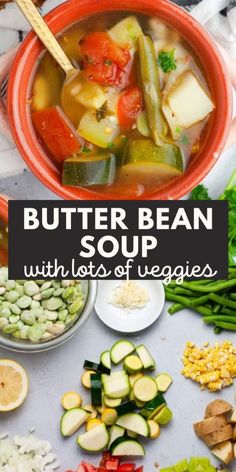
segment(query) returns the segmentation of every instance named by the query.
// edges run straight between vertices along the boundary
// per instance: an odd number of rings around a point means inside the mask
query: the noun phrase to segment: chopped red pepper
[[[75,153],[79,152],[84,143],[83,141],[60,107],[55,106],[44,110],[37,111],[32,114],[32,119],[35,127],[40,137],[51,153],[57,163],[61,163],[65,159]]]
[[[136,86],[133,87],[124,92],[121,96],[118,101],[118,118],[120,126],[124,129],[130,129],[135,122],[138,114],[140,112],[142,105],[142,99],[141,90]]]
[[[117,471],[119,466],[120,461],[119,460],[118,458],[114,457],[110,458],[110,459],[106,461],[105,467],[107,471]]]
[[[144,470],[143,466],[139,466],[141,467],[136,468],[134,472],[143,472]]]
[[[121,464],[118,469],[117,472],[134,472],[135,468],[135,464],[133,463],[123,463],[125,464]]]

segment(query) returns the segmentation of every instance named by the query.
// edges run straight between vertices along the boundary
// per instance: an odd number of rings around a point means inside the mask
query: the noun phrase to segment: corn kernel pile
[[[184,367],[181,373],[186,377],[200,384],[202,390],[207,389],[212,392],[216,391],[233,384],[233,378],[236,377],[236,349],[230,341],[226,341],[222,343],[215,343],[211,348],[206,342],[203,347],[198,347],[191,342],[187,342],[183,355],[182,360]]]

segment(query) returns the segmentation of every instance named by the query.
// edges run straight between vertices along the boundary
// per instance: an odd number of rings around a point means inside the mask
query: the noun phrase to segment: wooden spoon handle
[[[49,28],[35,6],[31,0],[15,0],[15,1],[34,30],[46,48],[65,72],[67,76],[76,70],[73,66]]]

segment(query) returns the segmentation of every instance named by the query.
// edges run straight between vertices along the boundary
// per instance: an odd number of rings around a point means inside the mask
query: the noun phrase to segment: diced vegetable
[[[92,370],[88,370],[82,374],[81,378],[81,382],[84,387],[90,389],[91,387],[91,375],[96,374],[96,372]]]
[[[236,409],[234,409],[230,417],[230,422],[232,423],[236,423]]]
[[[143,34],[142,30],[135,16],[129,16],[119,22],[108,31],[109,36],[117,43],[122,46],[130,45],[128,46],[136,49],[137,45],[137,38]]]
[[[184,459],[180,461],[175,464],[174,468],[175,472],[188,472],[188,463],[186,459]]]
[[[144,164],[142,165],[153,164],[151,168],[155,168],[154,164],[159,164],[157,167],[157,173],[162,166],[168,166],[173,173],[180,174],[183,170],[183,155],[181,150],[178,146],[167,144],[169,145],[157,146],[155,145],[152,140],[148,139],[140,138],[136,138],[131,140],[130,139],[125,156],[125,164]]]
[[[114,181],[116,170],[116,160],[114,155],[108,153],[106,154],[96,155],[76,156],[65,160],[63,164],[62,184],[65,185],[77,187],[83,186],[85,187],[95,185],[105,185],[110,184]]]
[[[158,374],[156,377],[156,381],[158,389],[158,391],[162,392],[166,392],[169,387],[173,381],[170,375],[165,373],[161,374]]]
[[[91,401],[93,406],[100,406],[102,403],[102,390],[101,375],[100,373],[96,373],[91,375]]]
[[[120,68],[124,68],[128,63],[130,59],[130,53],[128,49],[121,47],[113,41],[111,39],[108,33],[104,32],[93,32],[84,36],[80,42],[81,53],[86,56],[89,60],[91,59],[94,63],[98,63],[102,61],[108,61],[113,62]]]
[[[109,397],[105,395],[104,398],[104,402],[107,407],[114,408],[118,407],[122,402],[122,399],[115,399],[109,398]]]
[[[100,85],[96,84],[83,80],[81,84],[81,87],[79,91],[75,96],[76,101],[77,101],[82,105],[87,108],[98,109],[102,107],[106,101],[106,96],[104,90]]]
[[[105,367],[110,370],[111,369],[111,365],[110,352],[108,349],[107,351],[105,351],[101,354],[100,359],[101,364]]]
[[[203,457],[191,457],[189,461],[189,465],[188,468],[190,472],[196,472],[196,470],[200,470],[198,471],[201,472],[201,468],[203,470],[208,470],[208,468],[212,466],[211,465],[209,458]]]
[[[65,410],[69,410],[73,408],[77,408],[81,407],[82,403],[82,399],[80,395],[76,392],[72,392],[72,391],[64,394],[61,401],[62,405]]]
[[[116,365],[123,361],[125,357],[132,353],[135,349],[135,346],[131,342],[124,340],[120,340],[115,343],[112,347],[110,351],[111,358],[112,362]]]
[[[232,425],[228,424],[221,429],[208,434],[204,436],[204,441],[207,445],[208,447],[212,447],[224,441],[232,439],[233,435],[233,430]]]
[[[134,432],[145,437],[148,437],[149,432],[149,428],[147,423],[145,419],[140,415],[136,413],[127,413],[127,414],[120,416],[117,421],[116,424],[123,427],[124,428]]]
[[[233,445],[231,441],[225,441],[223,442],[222,442],[211,450],[212,454],[216,456],[218,459],[222,461],[226,464],[230,463],[233,460],[234,456]]]
[[[104,385],[104,390],[105,394],[111,398],[120,398],[118,399],[128,396],[129,392],[130,392],[130,388],[128,376],[121,376],[123,377],[112,378],[108,379],[103,385]]]
[[[118,438],[123,437],[125,433],[125,429],[117,425],[112,425],[110,431],[110,438],[108,448],[110,448],[111,444]]]
[[[126,90],[120,97],[117,104],[118,120],[120,127],[124,129],[128,129],[132,128],[132,127],[135,122],[138,115],[141,110],[142,104],[142,96],[139,87],[135,86]]]
[[[79,152],[83,145],[83,141],[59,106],[55,106],[50,108],[34,112],[32,116],[33,123],[39,135],[51,153],[56,162],[60,163],[73,154]]]
[[[130,355],[126,357],[124,361],[124,368],[129,374],[133,374],[141,372],[143,368],[142,362],[141,362],[140,358],[134,355]]]
[[[138,41],[139,63],[140,73],[144,99],[148,120],[149,127],[153,138],[156,145],[162,145],[165,134],[165,121],[162,112],[162,103],[158,68],[156,55],[154,45],[152,39],[148,36],[139,36]]]
[[[142,416],[151,419],[153,414],[154,417],[157,413],[159,409],[160,409],[167,404],[166,403],[164,396],[161,394],[163,393],[158,393],[158,394],[152,401],[148,402],[145,406],[141,411]]]
[[[87,111],[83,116],[79,124],[78,129],[79,134],[86,140],[102,148],[107,148],[114,140],[118,136],[119,132],[119,127],[117,123],[116,118],[112,116],[108,116],[98,121],[96,118],[96,113],[92,111]]]
[[[133,401],[126,401],[117,407],[116,410],[118,414],[118,416],[121,416],[127,413],[128,413],[132,412],[136,410],[136,403]]]
[[[61,434],[65,437],[71,436],[74,433],[79,429],[81,425],[85,423],[88,419],[90,415],[88,412],[83,409],[79,408],[74,408],[65,412],[62,417],[60,426],[61,430]]]
[[[101,419],[97,418],[91,418],[93,419],[89,419],[86,426],[86,430],[89,431],[90,431],[90,430],[95,428],[101,424],[102,424],[102,423]]]
[[[111,368],[110,368],[106,366],[102,363],[97,364],[99,363],[92,362],[88,360],[85,360],[84,363],[83,368],[85,369],[92,370],[99,373],[103,374],[104,373],[109,375],[110,373]]]
[[[167,96],[167,103],[179,126],[181,127],[188,128],[201,121],[210,113],[214,110],[214,106],[211,100],[197,79],[191,71],[184,72],[179,78],[177,82],[170,91]],[[166,118],[168,121],[168,117],[166,114]]]
[[[169,407],[165,406],[153,417],[153,419],[154,421],[162,425],[164,425],[168,424],[171,420],[173,416],[173,414]]]
[[[101,416],[102,423],[103,421],[107,426],[111,426],[115,424],[118,418],[118,415],[116,410],[111,408],[108,408],[104,410]]]
[[[160,429],[159,424],[152,420],[148,420],[147,422],[149,427],[149,436],[151,439],[155,439],[159,437],[160,435]]]
[[[112,455],[117,456],[144,456],[145,452],[143,447],[137,440],[131,439],[122,438],[118,438],[111,444],[110,449]]]
[[[143,365],[144,369],[155,369],[155,362],[153,358],[147,348],[142,344],[137,347],[136,346],[136,351],[138,354],[140,358]]]
[[[85,410],[90,413],[90,419],[93,419],[97,417],[97,410],[91,405],[86,405],[82,408]]]
[[[232,410],[232,405],[228,402],[224,400],[220,399],[216,399],[209,403],[205,411],[205,418],[209,418],[209,417],[221,415],[227,413]]]
[[[148,402],[152,400],[157,396],[158,390],[156,382],[152,377],[148,376],[144,376],[142,377],[136,381],[133,387],[134,394],[136,399],[142,402]]]
[[[101,424],[95,428],[78,436],[77,441],[77,442],[81,449],[82,449],[88,452],[98,452],[104,450],[107,445],[109,441],[109,435],[106,427],[105,424]]]
[[[141,371],[140,373],[129,375],[129,380],[131,388],[133,388],[133,386],[136,381],[137,380],[143,376],[144,375]]]
[[[194,430],[195,432],[198,437],[202,438],[206,435],[222,428],[227,425],[227,420],[225,415],[220,415],[216,416],[210,417],[198,422],[193,424]]]

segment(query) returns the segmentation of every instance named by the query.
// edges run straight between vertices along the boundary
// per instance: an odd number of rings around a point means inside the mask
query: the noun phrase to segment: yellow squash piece
[[[72,391],[68,392],[66,392],[63,396],[61,402],[64,409],[69,410],[73,408],[81,407],[82,403],[82,399],[80,395],[76,392]]]
[[[101,419],[95,418],[91,418],[93,419],[89,419],[86,426],[86,430],[89,431],[90,431],[90,430],[95,428],[101,424],[102,424],[102,423]]]

